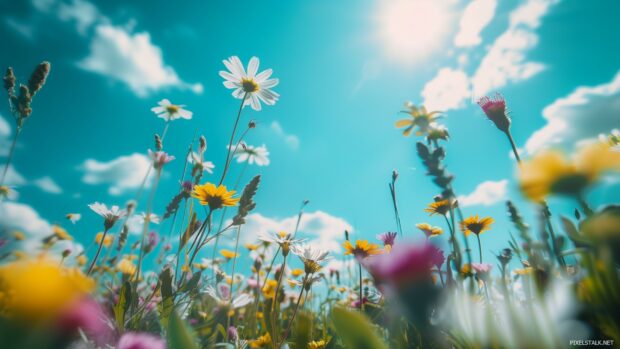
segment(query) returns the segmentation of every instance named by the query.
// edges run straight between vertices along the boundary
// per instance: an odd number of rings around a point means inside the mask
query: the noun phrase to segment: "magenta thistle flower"
[[[507,113],[505,100],[501,94],[497,93],[493,97],[485,96],[476,101],[486,115],[496,126],[500,130],[506,133],[508,132],[511,123],[511,119],[509,118]]]
[[[154,152],[149,149],[148,152],[149,156],[152,160],[153,162],[153,166],[155,169],[159,169],[163,168],[164,165],[175,159],[175,157],[173,156],[168,155],[166,152],[162,151],[158,151]]]
[[[417,281],[417,280],[429,278],[433,267],[440,268],[445,260],[443,253],[440,249],[431,244],[416,245],[412,244],[397,244],[390,254],[378,255],[373,259],[368,261],[365,266],[378,282],[384,282],[398,286],[399,285]]]
[[[165,349],[166,345],[164,341],[160,338],[150,334],[142,333],[130,332],[126,332],[120,339],[117,346],[118,349]]]
[[[79,328],[90,337],[94,339],[97,343],[101,344],[108,340],[114,334],[107,325],[105,312],[101,306],[94,300],[86,298],[74,303],[64,311],[56,321],[57,329],[62,333],[70,336],[76,334]]]
[[[387,233],[383,233],[377,236],[378,239],[383,242],[384,246],[388,246],[392,247],[394,244],[397,234],[396,232],[385,232]]]

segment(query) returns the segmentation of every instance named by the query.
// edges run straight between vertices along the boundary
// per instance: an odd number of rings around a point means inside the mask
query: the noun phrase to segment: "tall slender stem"
[[[479,263],[483,264],[482,263],[482,253],[481,242],[479,234],[476,234],[479,250]]]
[[[508,130],[504,133],[507,135],[509,141],[514,155],[516,159],[519,164],[521,163],[521,160],[515,143],[511,133],[510,130]]]
[[[11,163],[16,145],[18,137],[19,136],[21,132],[21,128],[17,128],[16,131],[15,135],[13,138],[7,158],[7,159],[3,172],[2,176],[0,180],[0,185],[3,185],[8,171],[8,169]]]
[[[304,276],[304,278],[299,295],[293,313],[285,331],[283,337],[275,348],[280,348],[283,343],[286,339],[287,338],[292,326],[299,308],[300,303],[303,295],[303,291],[305,290],[307,282],[308,281],[311,274],[308,274]]]
[[[105,238],[109,230],[109,228],[106,228],[103,233],[98,249],[95,256],[88,269],[87,274],[88,276],[91,273],[94,267],[101,252],[103,244],[104,244]]]
[[[362,268],[361,261],[358,261],[359,273],[359,294],[360,308],[360,312],[364,312],[363,291],[362,270]]]
[[[147,204],[147,208],[144,220],[142,238],[141,237],[140,251],[137,269],[136,280],[140,279],[141,268],[144,256],[145,244],[149,225],[150,221],[150,217],[152,210],[152,206],[159,181],[161,173],[161,169],[157,169],[156,174],[155,184],[151,190],[150,198]]]
[[[229,304],[229,308],[232,309],[232,303],[234,291],[235,277],[235,269],[238,250],[240,232],[241,226],[237,226],[237,230],[234,254],[232,266],[231,276],[230,295]],[[226,328],[227,330],[230,326],[230,319],[231,317],[229,312],[227,315],[227,324]],[[228,341],[228,330],[226,336],[226,341]]]
[[[218,185],[222,184],[227,173],[230,162],[232,145],[236,131],[245,102],[246,99],[248,94],[246,92],[243,97],[240,105],[231,135],[228,147],[226,161],[224,169]]]

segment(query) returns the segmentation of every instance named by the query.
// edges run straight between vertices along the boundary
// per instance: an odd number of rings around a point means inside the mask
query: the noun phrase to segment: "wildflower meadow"
[[[454,75],[439,96],[450,100],[439,107],[428,95],[429,88],[405,91],[403,102],[382,104],[378,116],[371,96],[351,102],[352,94],[335,103],[329,96],[339,88],[337,80],[318,70],[309,73],[300,65],[281,67],[258,45],[256,55],[231,53],[199,64],[200,74],[212,76],[206,83],[187,83],[170,66],[162,66],[162,52],[150,42],[167,37],[132,32],[133,28],[111,25],[115,17],[87,1],[33,1],[32,20],[55,14],[57,23],[75,23],[78,36],[111,41],[92,43],[91,52],[116,58],[97,62],[94,55],[73,65],[44,55],[51,47],[30,57],[4,52],[3,88],[7,102],[0,109],[7,122],[0,125],[0,349],[100,348],[104,349],[281,348],[303,349],[354,348],[523,348],[614,347],[620,339],[620,208],[617,194],[620,172],[620,139],[619,126],[620,78],[602,87],[581,87],[542,114],[551,113],[571,102],[575,108],[600,101],[586,121],[571,118],[555,124],[547,142],[578,132],[572,129],[597,130],[566,147],[525,144],[527,100],[510,88],[518,80],[508,73],[503,84],[474,75],[471,90],[492,81],[484,93],[452,103],[459,77]],[[338,118],[338,103],[359,105],[355,124],[377,119],[367,134],[395,139],[403,148],[387,147],[361,155],[366,140],[338,130],[342,137],[327,136],[328,123],[318,123],[303,110],[322,103],[336,109],[329,117]],[[506,64],[522,53],[504,47],[535,34],[543,15],[553,10],[559,1],[525,0],[506,12],[510,18],[498,64]],[[403,5],[388,12],[389,28],[402,22],[400,12],[428,14],[439,26],[444,17],[458,24],[437,2],[399,0]],[[496,1],[475,0],[461,5],[461,29],[453,44],[457,48],[479,45],[463,27],[497,5]],[[69,72],[80,69],[98,73],[111,68],[109,83],[78,89],[64,80],[80,80]],[[506,179],[477,186],[483,193],[467,195],[463,183],[487,181],[487,168],[503,167]],[[399,50],[432,50],[425,36],[438,35],[428,20],[429,30],[410,24],[425,35]],[[455,115],[466,103],[473,113],[457,116],[477,125],[475,131],[451,126]],[[351,224],[320,209],[339,210],[369,217]],[[376,78],[369,67],[353,90],[358,94]],[[352,171],[348,164],[359,160],[369,173],[379,167],[380,179],[376,181],[362,171]],[[520,62],[520,73],[543,74],[543,64]],[[297,136],[283,126],[287,117],[305,120]],[[321,134],[304,159],[299,152],[308,134]],[[132,154],[112,160],[96,160],[120,146]],[[307,79],[321,79],[322,91],[312,92]],[[108,117],[91,117],[99,106],[115,113]],[[205,90],[222,94],[206,103],[200,101]],[[299,162],[312,163],[310,177],[297,168]],[[68,160],[78,151],[88,159],[77,165]],[[62,121],[64,112],[88,121]],[[56,120],[51,128],[36,126],[48,119]],[[291,44],[291,57],[306,44]],[[416,74],[403,67],[402,74],[416,80]],[[282,161],[279,174],[266,170]],[[105,90],[123,91],[111,99]],[[144,121],[127,126],[135,115]],[[48,212],[44,219],[32,207]],[[543,81],[536,93],[545,94]]]

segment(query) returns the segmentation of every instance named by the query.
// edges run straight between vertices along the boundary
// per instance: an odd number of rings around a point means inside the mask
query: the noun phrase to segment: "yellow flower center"
[[[254,79],[243,78],[241,82],[243,90],[247,93],[253,93],[258,91],[259,90],[259,86],[254,80]]]
[[[170,106],[166,106],[166,111],[170,114],[175,114],[179,112],[180,108],[179,106],[175,105],[168,105]]]

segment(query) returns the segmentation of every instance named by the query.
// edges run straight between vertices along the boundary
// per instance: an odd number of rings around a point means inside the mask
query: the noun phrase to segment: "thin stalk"
[[[105,228],[103,233],[101,241],[100,241],[98,249],[95,256],[88,269],[87,274],[89,276],[92,271],[92,270],[94,267],[101,252],[104,241],[107,234],[109,230],[109,228]]]
[[[362,270],[362,268],[361,261],[358,261],[359,273],[359,294],[360,308],[360,312],[364,312],[363,291]]]
[[[15,135],[13,138],[7,158],[7,159],[3,172],[2,176],[0,180],[0,185],[3,185],[8,171],[8,169],[11,163],[16,145],[18,137],[19,136],[21,132],[21,128],[17,127]]]
[[[298,311],[299,307],[307,282],[311,274],[305,276],[303,281],[302,283],[301,290],[298,297],[293,313],[289,322],[282,338],[279,342],[277,346],[274,347],[276,348],[280,348],[288,336],[295,318]]]
[[[521,162],[520,156],[519,156],[517,148],[511,133],[510,130],[508,130],[504,133],[507,135],[509,141],[514,155],[518,163],[520,164]]]
[[[241,226],[237,226],[237,230],[235,246],[235,251],[234,249],[235,254],[233,259],[231,275],[230,297],[229,304],[229,308],[233,309],[232,308],[232,301],[234,292],[235,276],[235,269],[238,249],[240,232]],[[227,316],[227,325],[226,329],[230,328],[230,313],[228,313]],[[226,336],[226,341],[228,341],[228,330]]]
[[[136,280],[140,279],[141,268],[144,256],[145,244],[149,226],[150,221],[150,217],[152,210],[152,206],[161,175],[161,169],[157,169],[156,174],[155,184],[151,190],[150,196],[147,204],[147,208],[146,212],[143,226],[143,230],[140,247],[140,251],[137,269]]]
[[[224,169],[218,185],[218,186],[222,184],[227,173],[230,164],[231,156],[231,150],[234,139],[234,138],[236,131],[244,105],[246,99],[248,94],[246,92],[243,97],[241,102],[240,105],[231,135],[228,147],[226,161]]]
[[[479,263],[483,264],[482,263],[482,253],[481,242],[479,234],[476,234],[479,250]]]

